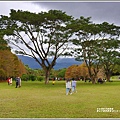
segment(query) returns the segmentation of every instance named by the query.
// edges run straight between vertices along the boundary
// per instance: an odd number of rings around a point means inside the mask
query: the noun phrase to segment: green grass
[[[96,84],[94,85],[88,82],[86,83],[82,81],[78,81],[77,84],[77,90],[78,92],[71,95],[66,96],[65,92],[66,92],[65,86],[65,82],[63,81],[56,81],[55,85],[52,85],[52,81],[47,85],[44,84],[44,82],[39,82],[37,81],[33,82],[29,81],[29,82],[22,81],[22,87],[20,88],[15,88],[15,83],[13,80],[13,85],[8,87],[7,83],[0,83],[0,118],[120,118],[120,111],[118,112],[97,112],[97,108],[112,108],[115,110],[120,110],[120,82],[108,82],[104,84]]]

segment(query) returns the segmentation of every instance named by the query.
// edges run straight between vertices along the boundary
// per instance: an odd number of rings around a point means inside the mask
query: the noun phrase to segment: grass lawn
[[[42,82],[34,81],[35,82],[30,81],[26,82],[27,81],[22,82],[22,87],[20,88],[15,88],[15,83],[13,80],[13,85],[8,87],[7,82],[3,83],[0,83],[0,118],[120,118],[120,83],[119,81],[111,82],[107,82],[103,84],[96,84],[94,85],[88,82],[86,83],[82,81],[78,81],[77,84],[77,93],[75,93],[71,95],[66,96],[65,81],[56,81],[55,86],[54,84],[53,86],[51,81],[48,85],[46,85]],[[115,110],[111,112],[109,111],[103,112],[102,109],[106,110],[112,109]],[[99,110],[98,112],[96,111]]]

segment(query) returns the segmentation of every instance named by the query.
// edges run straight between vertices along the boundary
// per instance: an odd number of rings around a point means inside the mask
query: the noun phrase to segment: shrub
[[[37,76],[37,80],[39,81],[43,81],[44,79],[44,77],[42,76]]]
[[[36,79],[36,76],[34,75],[29,75],[29,79],[33,81],[37,80]]]
[[[29,79],[29,75],[25,74],[24,73],[21,77],[22,80],[24,81],[28,81]]]

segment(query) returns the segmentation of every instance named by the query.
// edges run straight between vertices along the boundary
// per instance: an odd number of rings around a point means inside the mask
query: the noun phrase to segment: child
[[[55,82],[55,78],[54,77],[52,83],[54,86]]]

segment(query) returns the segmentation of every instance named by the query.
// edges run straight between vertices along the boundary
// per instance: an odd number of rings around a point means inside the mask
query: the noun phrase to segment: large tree
[[[71,23],[70,27],[74,33],[74,39],[72,39],[73,44],[75,45],[75,49],[73,51],[74,57],[75,55],[76,60],[80,61],[80,60],[84,61],[88,69],[89,76],[91,79],[93,84],[94,83],[96,82],[97,74],[98,73],[100,68],[99,67],[100,61],[99,63],[98,55],[96,53],[96,45],[95,47],[96,43],[96,39],[97,40],[99,36],[98,37],[99,31],[98,26],[90,21],[91,17],[85,18],[81,16],[79,19],[73,20],[72,25]]]
[[[67,15],[66,13],[59,10],[51,10],[47,12],[42,12],[37,14],[26,11],[18,10],[19,11],[11,10],[10,16],[1,16],[1,28],[4,32],[4,34],[8,37],[5,37],[8,43],[15,46],[14,49],[17,48],[16,51],[16,53],[26,55],[31,57],[35,59],[43,69],[45,73],[45,83],[46,85],[49,81],[49,78],[50,72],[53,67],[56,63],[57,58],[61,56],[67,55],[68,51],[67,53],[68,45],[70,36],[71,38],[71,32],[70,34],[69,29],[67,26],[70,22],[72,18],[72,17]],[[50,61],[49,58],[49,57],[51,57]]]
[[[107,22],[103,22],[102,24],[96,24],[91,22],[89,18],[80,17],[80,19],[73,20],[73,21],[70,27],[74,33],[74,38],[76,38],[72,40],[74,45],[76,45],[76,46],[73,53],[75,54],[76,60],[81,60],[85,61],[86,64],[88,69],[89,75],[92,80],[92,84],[96,82],[97,74],[99,71],[101,66],[104,66],[105,71],[106,75],[106,77],[109,81],[110,73],[109,71],[114,70],[110,66],[114,67],[115,63],[116,65],[119,59],[119,52],[116,51],[119,49],[119,33],[120,29],[119,27],[112,24],[108,24]],[[109,61],[111,60],[110,56],[112,57],[112,62]],[[110,55],[110,50],[112,52]],[[109,68],[109,70],[108,71],[108,66]],[[106,41],[108,42],[105,42]],[[109,72],[109,75],[108,73]]]
[[[113,24],[110,24],[106,22],[101,23],[103,24],[99,24],[100,30],[100,34],[99,34],[101,38],[102,39],[99,39],[97,43],[99,44],[97,44],[98,46],[98,53],[100,60],[101,63],[104,69],[107,81],[110,81],[110,78],[112,74],[115,69],[115,66],[120,64],[120,37],[119,39],[120,33],[120,27]]]

